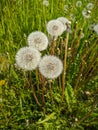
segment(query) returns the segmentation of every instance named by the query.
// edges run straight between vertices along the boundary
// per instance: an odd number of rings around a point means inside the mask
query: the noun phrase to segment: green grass
[[[74,130],[98,130],[98,67],[98,35],[93,31],[89,29],[91,23],[95,23],[98,24],[98,18],[97,14],[98,10],[97,6],[98,4],[97,0],[91,0],[90,2],[94,3],[94,9],[92,10],[91,19],[86,19],[82,16],[82,12],[83,8],[87,5],[88,1],[82,0],[83,6],[79,8],[76,8],[75,4],[77,0],[65,0],[65,2],[62,0],[49,0],[49,6],[47,7],[43,6],[42,1],[43,0],[2,0],[0,2],[0,99],[3,99],[0,103],[0,130],[38,130]],[[37,72],[33,71],[32,73],[28,72],[25,73],[20,69],[15,66],[15,56],[18,50],[22,47],[27,45],[27,37],[32,31],[39,30],[43,32],[48,36],[46,28],[46,23],[50,20],[55,19],[61,16],[65,17],[71,20],[70,15],[71,13],[75,19],[71,24],[72,32],[69,36],[68,41],[67,59],[66,66],[65,86],[64,93],[64,97],[62,102],[62,90],[61,92],[63,74],[58,78],[52,81],[44,79],[47,83],[45,87],[44,97],[45,99],[45,103],[43,103],[42,96],[42,89],[44,85],[43,81],[38,74],[38,80],[37,77]],[[59,56],[62,61],[64,60],[64,44],[62,44],[68,33],[64,33],[63,35],[58,38],[56,42],[57,44],[55,49],[56,51],[56,55]],[[30,87],[27,83],[25,78],[34,85],[35,92],[41,106],[37,104]],[[68,11],[64,12],[64,5],[68,5]],[[49,46],[48,49],[42,52],[43,55],[49,52]],[[81,32],[83,31],[84,35],[84,38],[80,39]],[[61,49],[60,50],[60,56],[58,53],[57,48]],[[29,125],[27,127],[26,125],[28,121]],[[50,89],[50,85],[52,86],[52,90]],[[37,86],[39,85],[39,91]],[[30,77],[32,79],[29,81]]]

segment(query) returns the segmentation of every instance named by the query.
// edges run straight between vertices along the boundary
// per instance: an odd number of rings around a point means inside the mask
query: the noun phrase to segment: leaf
[[[76,102],[76,101],[73,88],[72,87],[68,82],[65,90],[65,95],[68,106],[70,111],[71,111],[71,105]]]
[[[48,121],[54,117],[55,113],[54,112],[49,115],[47,115],[45,119],[41,121],[37,122],[37,124],[42,124]]]

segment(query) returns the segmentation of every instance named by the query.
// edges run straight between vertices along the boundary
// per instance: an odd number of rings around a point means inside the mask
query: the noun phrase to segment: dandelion
[[[69,6],[68,5],[64,5],[64,11],[68,12]]]
[[[51,55],[46,56],[48,55],[44,56],[41,60],[39,64],[39,70],[41,74],[45,77],[49,79],[53,79],[58,77],[62,72],[63,68],[63,65],[61,61],[58,57]]]
[[[70,20],[74,22],[75,22],[76,18],[74,14],[72,12],[70,15]]]
[[[94,26],[97,25],[95,23],[91,23],[89,27],[89,29],[93,31],[94,30]]]
[[[64,27],[64,31],[68,31],[66,32],[70,31],[71,27],[71,23],[67,18],[63,17],[60,17],[56,19],[60,21],[63,23]]]
[[[87,9],[90,10],[92,10],[94,8],[94,4],[92,3],[88,3],[87,5]]]
[[[17,53],[15,59],[16,57],[16,64],[21,68],[25,70],[29,71],[34,69],[38,66],[40,59],[41,56],[39,51],[34,48],[28,47],[24,47],[20,49],[19,50]]]
[[[36,31],[31,33],[30,33],[28,37],[28,45],[39,50],[40,51],[45,50],[47,48],[48,44],[48,39],[46,35],[42,32],[38,31]]]
[[[86,18],[90,18],[91,16],[90,17],[91,11],[86,9],[85,7],[82,12],[82,15]]]
[[[60,17],[56,19],[60,21],[63,23],[64,27],[64,32],[67,28],[67,24],[69,23],[69,20],[66,18],[64,17]]]
[[[49,1],[47,0],[43,0],[43,6],[44,4],[47,8],[49,5]]]
[[[76,3],[76,7],[81,7],[82,5],[82,1],[77,1]]]
[[[64,31],[64,27],[62,23],[63,22],[61,22],[58,20],[52,20],[48,22],[46,28],[47,26],[47,30],[50,35],[56,37],[60,36]]]
[[[81,39],[84,38],[84,33],[82,31],[81,38]]]
[[[98,25],[97,23],[94,27],[94,31],[98,34]]]

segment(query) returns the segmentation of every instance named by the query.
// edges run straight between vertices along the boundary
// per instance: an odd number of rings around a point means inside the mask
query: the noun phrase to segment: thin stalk
[[[65,46],[64,59],[63,68],[64,66],[63,70],[62,79],[62,101],[64,97],[64,92],[66,80],[66,73],[67,59],[67,52],[68,44],[69,34],[68,32],[65,40]]]
[[[50,94],[50,95],[52,99],[52,106],[54,104],[53,97],[52,84],[51,86],[52,82],[50,80],[49,82]]]
[[[54,39],[54,37],[52,43],[51,41],[50,53],[52,55],[56,54],[55,53],[55,51],[56,41]]]
[[[29,87],[30,89],[31,87],[32,92],[36,102],[40,107],[41,105],[39,102],[35,92],[34,87],[32,83],[32,73],[30,71],[30,80],[28,80],[28,78],[26,76],[26,72],[24,71],[23,70],[24,78]]]
[[[31,88],[32,92],[36,102],[40,107],[41,105],[39,102],[35,92],[33,84],[32,83]]]
[[[42,85],[42,98],[43,106],[45,106],[45,96],[44,98],[45,90],[45,79],[41,74],[40,77]]]
[[[36,71],[36,75],[37,87],[39,93],[39,73],[37,68]]]

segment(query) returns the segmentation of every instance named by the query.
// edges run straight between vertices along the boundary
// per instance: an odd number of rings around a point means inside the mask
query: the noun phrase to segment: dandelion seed
[[[42,51],[46,49],[48,45],[48,39],[46,35],[42,32],[38,31],[37,31],[30,33],[30,35],[28,37],[28,45],[39,50],[40,51]]]
[[[81,7],[82,5],[82,1],[77,1],[76,3],[76,7]]]
[[[43,0],[43,6],[44,4],[47,8],[49,5],[49,1],[47,0]]]
[[[28,47],[24,47],[20,49],[19,50],[17,53],[15,59],[16,57],[16,64],[22,69],[29,71],[34,69],[38,66],[40,59],[41,56],[39,51],[34,48]]]
[[[94,31],[98,34],[98,25],[97,23],[94,27]]]
[[[92,10],[94,8],[94,4],[92,3],[88,3],[87,5],[87,9],[90,10]]]
[[[50,55],[48,56],[46,56],[48,55],[44,56],[41,60],[39,64],[39,70],[41,74],[45,77],[49,79],[53,79],[58,77],[62,72],[63,68],[63,65],[61,61],[58,57]]]
[[[56,37],[60,36],[64,31],[64,25],[62,24],[63,23],[58,20],[52,20],[48,22],[46,28],[47,26],[47,30],[50,35]]]
[[[86,18],[90,18],[91,17],[90,13],[91,15],[91,11],[86,9],[85,7],[82,12],[82,15]]]
[[[67,12],[68,12],[69,6],[68,5],[64,5],[64,11]]]

